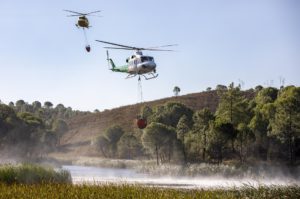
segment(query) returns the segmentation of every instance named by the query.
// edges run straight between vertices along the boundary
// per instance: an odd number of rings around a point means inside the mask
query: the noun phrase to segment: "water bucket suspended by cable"
[[[87,52],[90,52],[91,49],[90,45],[86,45],[85,48]]]
[[[136,124],[139,129],[143,129],[146,128],[147,124],[147,122],[146,118],[142,117],[143,116],[138,116],[136,120]]]
[[[90,52],[91,48],[88,42],[88,41],[85,29],[83,28],[84,37],[86,45],[85,48],[87,52]]]
[[[144,115],[138,115],[136,120],[136,124],[139,129],[142,129],[146,128],[147,124],[147,121],[145,117],[142,116]],[[138,91],[139,97],[141,101],[142,104],[143,102],[143,95],[142,88],[141,79],[139,75],[138,84]]]

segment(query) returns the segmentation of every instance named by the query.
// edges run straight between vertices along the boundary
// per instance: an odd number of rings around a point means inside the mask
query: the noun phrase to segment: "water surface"
[[[137,184],[151,186],[162,187],[185,188],[221,188],[240,187],[245,185],[256,186],[262,185],[269,186],[275,185],[277,186],[300,185],[300,183],[294,180],[290,179],[282,179],[278,178],[268,179],[241,179],[218,177],[184,177],[156,176],[156,177],[145,174],[139,173],[131,169],[99,168],[101,167],[74,166],[66,165],[63,168],[70,171],[72,178],[74,184],[81,184],[85,183],[89,184],[104,184],[108,183],[119,184]]]

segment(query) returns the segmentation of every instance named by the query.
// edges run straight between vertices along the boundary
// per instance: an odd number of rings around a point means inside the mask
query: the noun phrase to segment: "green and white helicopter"
[[[116,72],[127,73],[128,75],[125,79],[134,77],[138,75],[140,80],[140,76],[142,76],[147,80],[156,78],[159,74],[156,74],[156,64],[153,57],[143,55],[142,51],[144,50],[151,51],[172,51],[174,50],[159,49],[166,47],[177,46],[177,44],[167,45],[154,47],[144,48],[129,46],[110,42],[98,40],[95,41],[115,46],[117,47],[105,47],[103,48],[109,49],[130,50],[134,50],[135,52],[136,53],[126,59],[126,65],[117,67],[113,61],[109,56],[108,49],[107,52],[107,60],[110,66],[111,66],[110,70],[114,72]]]

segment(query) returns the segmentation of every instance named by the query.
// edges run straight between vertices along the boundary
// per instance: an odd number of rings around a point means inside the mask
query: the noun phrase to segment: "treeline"
[[[31,104],[27,103],[23,100],[19,100],[15,103],[11,102],[7,105],[0,102],[0,150],[10,155],[14,155],[27,158],[33,158],[40,157],[54,150],[56,150],[60,143],[61,136],[68,130],[68,126],[65,120],[77,115],[84,114],[88,114],[88,112],[73,111],[71,107],[66,107],[62,104],[58,104],[55,108],[51,102],[47,101],[42,105],[40,101],[36,101]]]
[[[283,87],[279,89],[271,87],[263,88],[261,85],[247,91],[242,91],[240,86],[236,86],[232,83],[228,87],[224,86],[217,86],[217,90],[219,98],[219,103],[215,114],[206,108],[195,111],[181,103],[171,102],[151,108],[147,106],[143,107],[141,111],[141,115],[148,120],[148,126],[142,131],[128,132],[124,132],[120,126],[113,126],[109,128],[103,133],[93,140],[93,144],[95,145],[102,156],[110,158],[124,158],[128,159],[139,158],[156,158],[157,164],[170,162],[183,163],[198,163],[202,162],[217,163],[222,163],[224,160],[229,161],[238,161],[242,163],[252,163],[256,161],[271,161],[290,164],[296,164],[300,154],[300,87],[291,86]]]

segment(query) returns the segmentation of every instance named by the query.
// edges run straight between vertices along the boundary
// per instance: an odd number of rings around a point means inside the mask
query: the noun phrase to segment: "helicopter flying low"
[[[76,25],[75,23],[76,27],[81,28],[79,27],[84,28],[90,28],[91,26],[89,25],[89,21],[87,17],[85,16],[92,16],[101,17],[97,15],[91,15],[93,14],[101,12],[99,9],[99,11],[95,11],[87,13],[81,13],[69,10],[64,10],[64,11],[72,13],[71,15],[68,15],[68,17],[77,17],[78,15],[79,19],[78,17],[78,21]]]
[[[149,56],[143,55],[142,51],[144,50],[149,51],[174,51],[172,50],[161,49],[159,48],[175,46],[178,44],[167,45],[154,47],[144,48],[129,46],[110,42],[98,40],[95,41],[115,46],[117,47],[105,47],[103,48],[109,49],[130,50],[134,50],[136,53],[132,55],[126,59],[126,65],[121,66],[117,67],[114,62],[109,56],[108,50],[106,51],[107,53],[107,60],[110,66],[111,66],[110,70],[114,72],[128,73],[127,74],[129,75],[125,78],[131,78],[137,76],[143,76],[146,80],[153,79],[159,76],[156,73],[156,64],[153,57]]]

